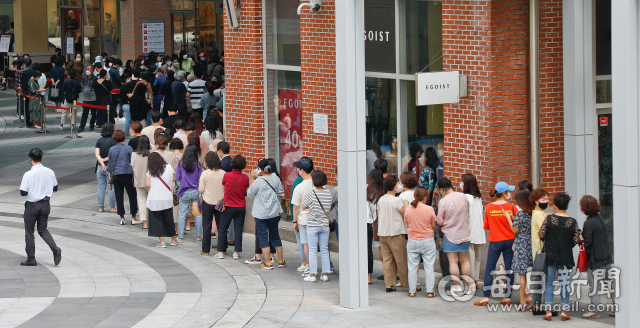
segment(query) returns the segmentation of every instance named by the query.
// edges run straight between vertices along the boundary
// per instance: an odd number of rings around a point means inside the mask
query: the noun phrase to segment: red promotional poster
[[[298,175],[293,165],[302,155],[302,113],[301,102],[302,94],[301,90],[279,89],[278,97],[279,115],[281,174],[285,195],[284,199],[290,199],[291,195],[291,188]]]

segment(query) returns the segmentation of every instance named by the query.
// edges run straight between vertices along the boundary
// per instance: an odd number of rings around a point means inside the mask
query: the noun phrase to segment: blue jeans
[[[98,182],[98,190],[97,194],[98,200],[98,206],[104,206],[105,195],[105,191],[108,189],[109,203],[110,207],[116,207],[115,190],[114,188],[109,189],[108,188],[109,172],[102,170],[101,166],[97,167],[96,175]]]
[[[279,234],[278,228],[279,226],[280,216],[279,216],[268,219],[260,219],[256,218],[255,221],[256,226],[258,235],[260,248],[264,248],[272,246],[275,247],[281,247],[282,243]]]
[[[178,238],[182,239],[184,236],[184,231],[186,223],[186,217],[188,210],[192,203],[196,201],[198,196],[199,190],[191,189],[185,191],[179,198],[179,209],[178,232]],[[196,231],[196,236],[202,236],[202,215],[195,215]]]
[[[131,123],[131,117],[130,106],[129,104],[125,104],[121,107],[123,108],[125,120],[124,127],[125,134],[129,134],[129,127]]]
[[[426,293],[432,293],[434,290],[435,276],[434,269],[434,265],[436,257],[436,247],[435,240],[432,236],[431,238],[421,239],[408,239],[407,244],[407,260],[408,268],[409,290],[410,293],[415,293],[417,285],[417,272],[419,267],[421,257],[424,263]]]
[[[153,111],[151,110],[150,109],[147,113],[146,126],[151,126],[152,124],[152,117]]]
[[[498,260],[501,254],[502,254],[505,266],[504,270],[507,270],[507,289],[504,294],[504,297],[511,297],[512,287],[514,276],[512,269],[513,252],[512,247],[514,239],[496,242],[490,242],[488,250],[486,268],[484,276],[484,284],[483,291],[484,297],[491,297],[491,291],[494,272]]]
[[[299,250],[300,256],[302,261],[306,260],[306,257],[304,251],[304,244],[301,243],[300,236],[299,232],[296,232],[296,240]]]
[[[307,226],[307,230],[309,250],[310,257],[309,260],[309,274],[317,274],[317,249],[319,243],[322,265],[322,273],[330,273],[330,262],[328,246],[330,231],[329,227]]]
[[[555,281],[556,273],[558,273],[558,277],[560,288],[561,302],[562,306],[562,310],[567,311],[570,309],[569,303],[570,295],[569,291],[570,275],[571,270],[565,267],[559,268],[555,266],[547,265],[547,271],[546,282],[545,295],[544,293],[545,299],[546,309],[551,310],[554,298],[554,289],[553,282]]]

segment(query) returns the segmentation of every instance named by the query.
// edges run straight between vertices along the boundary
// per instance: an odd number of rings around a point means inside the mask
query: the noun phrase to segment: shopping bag
[[[586,272],[587,270],[587,255],[584,246],[584,244],[581,244],[577,263],[576,268],[577,272]]]

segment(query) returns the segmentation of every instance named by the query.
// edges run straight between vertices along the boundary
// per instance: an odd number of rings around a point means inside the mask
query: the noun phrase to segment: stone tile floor
[[[261,270],[257,266],[244,264],[244,260],[250,258],[254,240],[251,234],[244,234],[245,249],[239,262],[228,258],[219,260],[198,255],[200,244],[195,241],[194,230],[189,231],[182,246],[156,249],[157,239],[148,237],[146,231],[136,226],[119,226],[116,214],[96,212],[93,147],[100,132],[84,132],[81,139],[67,139],[68,131],[58,132],[59,116],[56,112],[47,113],[51,133],[46,135],[36,134],[34,130],[21,128],[15,122],[15,97],[9,93],[0,93],[0,219],[3,237],[0,241],[0,327],[208,327],[215,326],[238,327],[414,327],[419,325],[461,327],[570,326],[593,327],[613,325],[615,320],[608,317],[598,321],[580,319],[578,312],[573,313],[574,319],[564,323],[557,319],[550,323],[530,314],[506,311],[489,312],[487,308],[474,306],[469,302],[447,302],[441,298],[427,299],[424,292],[411,299],[403,288],[394,293],[385,293],[383,282],[375,280],[369,287],[369,308],[347,309],[339,306],[339,271],[338,254],[332,253],[338,273],[327,282],[306,283],[295,269],[300,263],[296,244],[284,242],[284,250],[288,265],[285,269]],[[45,243],[36,235],[38,267],[20,267],[19,262],[24,259],[24,235],[22,219],[23,198],[17,193],[22,174],[29,169],[27,151],[34,146],[44,150],[44,164],[56,171],[61,191],[53,195],[49,229],[63,252],[62,262],[57,268]],[[381,263],[375,262],[374,278],[382,273]]]

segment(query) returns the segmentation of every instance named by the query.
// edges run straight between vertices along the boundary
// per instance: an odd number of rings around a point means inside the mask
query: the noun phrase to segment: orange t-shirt
[[[507,219],[503,212],[507,212],[512,214],[512,220],[515,220],[515,215],[517,212],[517,207],[510,203],[506,203],[498,205],[492,203],[487,205],[486,206],[484,220],[484,230],[490,230],[488,238],[490,242],[496,242],[514,239],[515,236]]]

